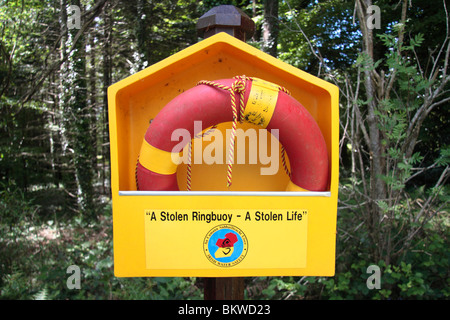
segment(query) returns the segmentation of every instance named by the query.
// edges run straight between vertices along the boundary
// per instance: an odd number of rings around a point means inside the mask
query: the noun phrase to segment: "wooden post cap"
[[[200,36],[207,38],[213,35],[221,32],[225,32],[244,42],[251,38],[255,30],[255,24],[253,20],[240,9],[232,5],[221,5],[213,8],[200,17],[197,23],[197,29]]]

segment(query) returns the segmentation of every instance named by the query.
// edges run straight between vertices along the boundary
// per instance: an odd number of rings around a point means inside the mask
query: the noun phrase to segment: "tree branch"
[[[71,47],[67,53],[62,57],[62,59],[52,64],[48,69],[43,71],[36,81],[31,85],[30,84],[31,89],[21,98],[20,103],[22,107],[26,102],[31,100],[34,95],[42,85],[45,80],[48,76],[54,72],[67,60],[71,53],[74,49],[80,36],[86,31],[92,22],[101,12],[105,4],[109,0],[99,0],[94,6],[91,10],[88,11],[84,14],[91,14],[87,18],[85,22],[75,36]],[[61,40],[62,36],[61,34],[56,41],[55,46],[56,48]],[[67,26],[64,27],[63,34],[67,31]]]

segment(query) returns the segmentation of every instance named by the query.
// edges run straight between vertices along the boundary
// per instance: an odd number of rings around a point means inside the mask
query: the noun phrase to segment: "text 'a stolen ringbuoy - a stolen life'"
[[[233,210],[229,212],[218,212],[214,210],[146,210],[145,214],[148,217],[149,221],[174,222],[185,222],[189,221],[196,222],[204,222],[208,223],[215,222],[224,222],[228,223],[240,221],[254,221],[258,222],[271,221],[296,221],[298,222],[303,221],[309,210],[303,209],[301,210],[256,210],[252,211],[246,210]]]

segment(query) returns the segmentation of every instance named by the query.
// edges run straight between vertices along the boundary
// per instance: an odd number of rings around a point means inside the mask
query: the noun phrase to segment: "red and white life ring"
[[[241,81],[242,77],[232,79],[224,79],[211,82],[216,85],[211,85],[206,81],[180,94],[167,104],[156,116],[147,129],[142,145],[136,169],[136,180],[139,190],[164,191],[179,190],[176,174],[177,166],[172,160],[174,147],[180,142],[171,140],[171,133],[178,128],[183,128],[189,131],[192,138],[200,132],[194,132],[194,121],[202,121],[203,129],[225,122],[233,121],[236,115],[231,106],[230,91],[221,89],[226,88],[235,88],[238,81],[243,85],[240,91],[242,95],[245,115],[243,121],[258,123],[268,130],[279,129],[279,140],[288,155],[291,170],[290,179],[285,191],[326,191],[329,184],[329,164],[326,143],[318,125],[308,111],[295,99],[278,86],[260,79],[244,78],[249,81]],[[269,113],[261,123],[261,115],[264,119],[264,111],[257,108],[266,110],[269,104]]]

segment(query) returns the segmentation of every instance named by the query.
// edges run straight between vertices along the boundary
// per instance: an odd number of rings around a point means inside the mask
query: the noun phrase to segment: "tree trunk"
[[[57,120],[61,129],[59,130],[61,143],[61,155],[59,159],[61,164],[61,172],[60,170],[62,186],[66,194],[65,204],[71,208],[77,208],[77,203],[76,199],[77,187],[73,163],[73,150],[70,145],[70,129],[68,115],[68,93],[65,92],[65,89],[68,85],[68,74],[69,72],[68,63],[67,61],[60,65],[59,76],[59,96],[58,101],[61,115]],[[60,11],[61,15],[60,19],[61,27],[61,35],[60,61],[64,60],[68,50],[67,40],[68,42],[67,22],[68,18],[67,11],[67,0],[61,0],[60,5]]]
[[[96,156],[93,148],[94,144],[91,135],[91,115],[89,106],[87,104],[88,99],[86,75],[86,63],[85,40],[82,33],[76,42],[71,44],[73,49],[67,61],[67,72],[68,78],[67,89],[64,96],[65,100],[64,113],[65,122],[66,126],[65,130],[69,133],[69,143],[73,149],[73,160],[75,167],[75,175],[77,186],[78,205],[80,210],[93,218],[95,217],[94,192],[93,184],[94,180],[93,167],[93,158]],[[75,28],[68,32],[68,42],[73,41],[79,30]],[[81,8],[80,0],[71,2]]]
[[[112,7],[110,3],[106,3],[105,10],[103,16],[104,23],[103,36],[104,45],[102,55],[103,53],[103,127],[102,156],[103,161],[102,176],[103,194],[109,194],[109,189],[105,184],[109,177],[107,173],[108,165],[109,162],[105,161],[110,158],[109,137],[108,92],[108,88],[111,84],[112,80],[112,63],[111,59],[112,55],[112,34],[113,20]]]
[[[278,16],[278,0],[264,0],[264,10],[263,35],[263,39],[262,50],[267,53],[277,58],[277,49],[279,29]]]
[[[377,201],[386,199],[386,185],[382,177],[386,175],[386,171],[384,155],[385,151],[381,143],[381,134],[376,113],[379,103],[383,97],[379,97],[378,93],[382,91],[375,80],[377,76],[376,70],[369,68],[364,68],[364,79],[363,83],[365,88],[367,102],[367,125],[368,141],[366,143],[369,149],[370,161],[370,211],[366,220],[368,224],[368,228],[369,234],[374,244],[374,259],[380,259],[382,254],[381,237],[382,233],[380,224],[382,213]],[[357,12],[363,36],[363,51],[372,62],[374,61],[374,48],[373,29],[368,27],[367,21],[369,16],[366,9],[373,4],[371,0],[357,0]]]

